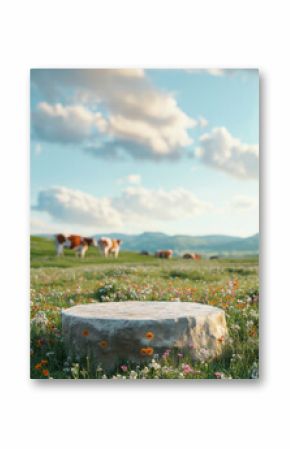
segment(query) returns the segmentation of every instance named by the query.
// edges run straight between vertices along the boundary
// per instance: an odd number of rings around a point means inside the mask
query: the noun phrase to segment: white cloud
[[[199,127],[204,128],[208,126],[208,120],[205,118],[201,116],[200,116],[198,120],[198,125]]]
[[[236,195],[231,201],[229,205],[232,210],[239,212],[245,212],[249,211],[253,209],[257,206],[257,202],[256,198],[251,197],[243,195]]]
[[[112,207],[110,199],[104,198],[98,198],[78,190],[74,190],[64,187],[53,187],[39,192],[37,205],[33,209],[40,212],[41,211],[46,212],[56,220],[74,224],[75,223],[82,225],[101,227],[115,227],[121,224],[121,217],[118,211]]]
[[[141,183],[141,176],[138,174],[130,174],[122,178],[120,178],[116,181],[120,184],[124,184],[125,183],[130,184],[137,185]]]
[[[258,178],[259,164],[259,149],[258,145],[252,145],[243,143],[238,139],[233,137],[226,128],[222,127],[223,128],[215,128],[209,133],[205,134],[200,137],[200,146],[196,152],[196,156],[200,158],[202,162],[214,168],[220,169],[237,177],[246,179],[247,178]]]
[[[211,69],[207,69],[207,72],[212,75],[215,76],[223,76],[225,74],[225,70],[224,69],[214,68],[209,68]]]
[[[104,132],[107,126],[106,121],[99,112],[95,113],[90,111],[81,105],[64,106],[59,103],[52,105],[45,102],[42,102],[37,105],[37,109],[32,113],[32,119],[34,128],[37,138],[49,141],[57,141],[62,143],[81,142],[85,139],[89,138],[96,129],[102,132]]]
[[[196,74],[205,73],[209,74],[213,76],[223,76],[225,75],[227,71],[226,69],[216,68],[198,69],[191,68],[189,69],[185,69],[185,73],[186,72],[190,74]]]
[[[161,189],[157,190],[146,189],[140,186],[131,186],[124,189],[119,196],[111,198],[103,198],[95,197],[84,192],[63,187],[54,187],[39,192],[37,203],[33,208],[35,211],[48,213],[55,221],[86,226],[95,227],[97,233],[97,228],[102,229],[116,230],[127,224],[139,226],[140,222],[152,225],[161,221],[176,220],[181,220],[199,215],[210,210],[212,205],[199,199],[191,192],[182,188],[178,188],[167,191]]]
[[[185,69],[186,72],[190,74],[198,74],[203,73],[216,77],[230,76],[234,76],[239,74],[244,75],[258,75],[258,69],[254,69],[238,68],[235,69],[231,68],[207,68],[205,69]]]
[[[44,101],[39,105],[37,110],[32,117],[32,124],[37,135],[45,140],[59,142],[79,142],[92,136],[92,128],[96,128],[100,131],[106,133],[112,140],[122,141],[122,151],[128,153],[133,157],[140,157],[140,150],[143,158],[180,156],[181,152],[193,142],[188,131],[196,126],[197,122],[180,109],[173,95],[159,90],[153,86],[142,70],[127,69],[123,70],[109,70],[37,70],[32,72],[32,86],[50,102]],[[94,147],[92,154],[97,155],[99,146],[91,139],[90,145]],[[106,113],[92,113],[92,108],[104,111]],[[98,155],[105,156],[104,147]],[[50,103],[56,99],[63,104]],[[62,106],[67,103],[71,106]]]
[[[189,217],[193,217],[209,210],[211,206],[207,203],[200,200],[191,192],[183,188],[178,188],[167,191],[161,189],[155,190],[151,189],[147,189],[141,186],[134,186],[125,188],[120,197],[115,198],[111,201],[115,208],[122,211],[124,218],[129,217],[137,222],[140,218],[154,221],[157,220],[180,220]]]

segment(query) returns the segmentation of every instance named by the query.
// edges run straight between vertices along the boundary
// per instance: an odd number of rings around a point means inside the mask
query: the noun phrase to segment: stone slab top
[[[156,320],[173,319],[192,316],[193,317],[215,314],[223,311],[222,309],[202,304],[191,302],[140,301],[125,301],[123,302],[119,302],[99,303],[79,305],[63,310],[62,313],[67,316],[76,317],[81,319],[108,320]]]

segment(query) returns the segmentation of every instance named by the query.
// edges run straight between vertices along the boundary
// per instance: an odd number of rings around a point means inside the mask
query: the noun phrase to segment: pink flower
[[[183,354],[181,353],[179,353],[177,354],[179,358],[182,358],[183,356]]]
[[[184,374],[188,374],[193,372],[192,368],[187,364],[183,364],[182,366],[183,372]]]
[[[216,379],[222,379],[224,376],[225,375],[221,372],[215,372],[214,375]]]
[[[121,369],[123,372],[127,372],[128,371],[128,367],[126,365],[122,365],[121,368]]]
[[[170,350],[168,349],[167,349],[162,356],[165,360],[169,355],[170,354]]]

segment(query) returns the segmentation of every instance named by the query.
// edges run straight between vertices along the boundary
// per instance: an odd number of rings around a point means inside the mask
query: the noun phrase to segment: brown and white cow
[[[122,242],[122,240],[118,239],[113,239],[106,237],[102,237],[97,242],[99,247],[101,251],[105,257],[109,256],[110,254],[114,255],[115,258],[117,258],[120,250],[120,246]]]
[[[183,259],[201,260],[199,259],[201,259],[201,255],[196,253],[186,253],[183,255]]]
[[[162,250],[158,251],[155,253],[155,257],[169,259],[171,258],[173,254],[173,250],[169,249],[171,250]]]
[[[66,236],[63,234],[58,234],[55,236],[56,246],[56,251],[58,256],[65,254],[64,253],[64,248],[66,248],[74,250],[76,255],[82,258],[84,257],[87,251],[89,246],[97,247],[97,242],[92,238],[83,237],[79,235],[72,235]]]

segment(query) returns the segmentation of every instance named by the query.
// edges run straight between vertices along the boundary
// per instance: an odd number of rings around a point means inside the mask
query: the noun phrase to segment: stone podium
[[[68,353],[72,356],[89,357],[96,365],[100,365],[106,370],[114,369],[119,363],[130,362],[140,363],[150,361],[155,354],[161,356],[168,349],[177,348],[180,352],[189,350],[193,360],[204,360],[221,356],[223,346],[227,338],[228,334],[224,311],[218,308],[197,303],[187,302],[150,302],[128,301],[126,302],[98,303],[75,306],[62,311],[62,328],[65,345]]]

